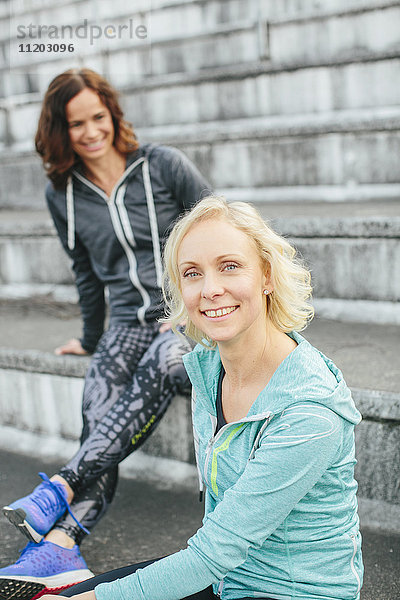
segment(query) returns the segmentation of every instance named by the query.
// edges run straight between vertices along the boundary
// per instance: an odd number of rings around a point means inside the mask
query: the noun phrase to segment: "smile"
[[[202,311],[207,317],[211,318],[215,318],[227,315],[235,311],[238,307],[236,306],[230,306],[232,307],[227,307],[221,308],[214,310],[208,310]]]
[[[93,142],[89,144],[84,144],[84,147],[88,150],[95,150],[101,147],[103,147],[102,146],[104,142],[104,138],[102,138],[102,139],[95,142]]]

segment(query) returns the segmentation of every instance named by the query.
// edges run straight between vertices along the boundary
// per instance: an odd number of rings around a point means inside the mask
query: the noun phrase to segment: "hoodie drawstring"
[[[152,189],[149,170],[149,164],[146,158],[143,163],[142,170],[145,191],[149,217],[151,232],[155,265],[157,283],[158,287],[162,288],[162,274],[163,270],[162,266],[161,251],[157,220],[153,194]]]
[[[75,215],[74,206],[73,185],[72,176],[70,175],[67,180],[66,193],[67,222],[67,243],[69,250],[73,250],[75,247]]]

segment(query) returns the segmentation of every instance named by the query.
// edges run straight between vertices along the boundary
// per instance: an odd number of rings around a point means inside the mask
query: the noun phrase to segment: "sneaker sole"
[[[68,589],[74,585],[76,585],[76,583],[80,583],[81,582],[77,582],[74,584],[69,584],[67,585],[54,588],[50,588],[46,587],[32,597],[31,600],[36,600],[40,598],[44,595],[47,594],[56,595],[60,595],[64,590]]]
[[[39,578],[27,576],[0,576],[0,600],[32,600],[33,596],[37,596],[45,589],[50,591],[53,588],[65,588],[70,587],[75,584],[93,577],[95,575],[88,569],[82,569],[47,577]]]
[[[31,600],[35,596],[36,596],[47,587],[43,584],[29,581],[18,581],[11,579],[7,579],[0,581],[0,600]]]
[[[19,529],[19,530],[28,540],[33,542],[38,543],[43,539],[43,535],[37,532],[26,520],[26,513],[22,508],[14,509],[7,506],[3,508],[3,513],[10,522]]]

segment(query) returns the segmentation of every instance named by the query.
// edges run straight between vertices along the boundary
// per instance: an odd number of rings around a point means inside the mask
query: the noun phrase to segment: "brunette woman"
[[[45,96],[36,136],[36,145],[50,181],[46,189],[47,203],[63,247],[72,261],[83,320],[83,333],[81,339],[73,338],[57,349],[56,354],[94,354],[86,377],[83,398],[83,429],[79,451],[51,480],[41,473],[43,481],[31,494],[4,507],[5,516],[30,540],[16,564],[0,569],[0,590],[7,599],[8,591],[26,599],[44,588],[66,586],[92,575],[79,551],[79,544],[105,512],[113,498],[117,483],[119,462],[142,444],[156,427],[174,395],[188,390],[189,383],[181,358],[190,348],[185,340],[177,338],[167,326],[157,323],[163,313],[161,252],[169,228],[181,213],[195,204],[209,187],[198,171],[181,152],[173,148],[151,145],[139,145],[132,128],[124,119],[116,91],[102,76],[88,69],[72,69],[61,74],[52,81]],[[109,325],[104,333],[106,311],[105,289],[108,293]]]

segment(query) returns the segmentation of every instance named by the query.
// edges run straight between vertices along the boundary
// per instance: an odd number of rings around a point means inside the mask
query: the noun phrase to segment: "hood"
[[[349,389],[346,384],[341,372],[332,361],[315,348],[302,336],[295,331],[289,334],[299,345],[285,358],[274,373],[269,382],[252,405],[246,418],[254,419],[259,415],[264,415],[268,411],[274,414],[278,414],[290,406],[305,401],[316,402],[325,406],[353,424],[360,423],[361,415],[356,408]],[[183,357],[186,370],[196,392],[197,402],[202,401],[206,408],[211,414],[216,415],[215,400],[219,374],[221,367],[221,361],[218,349],[209,350],[198,344],[193,351]]]

